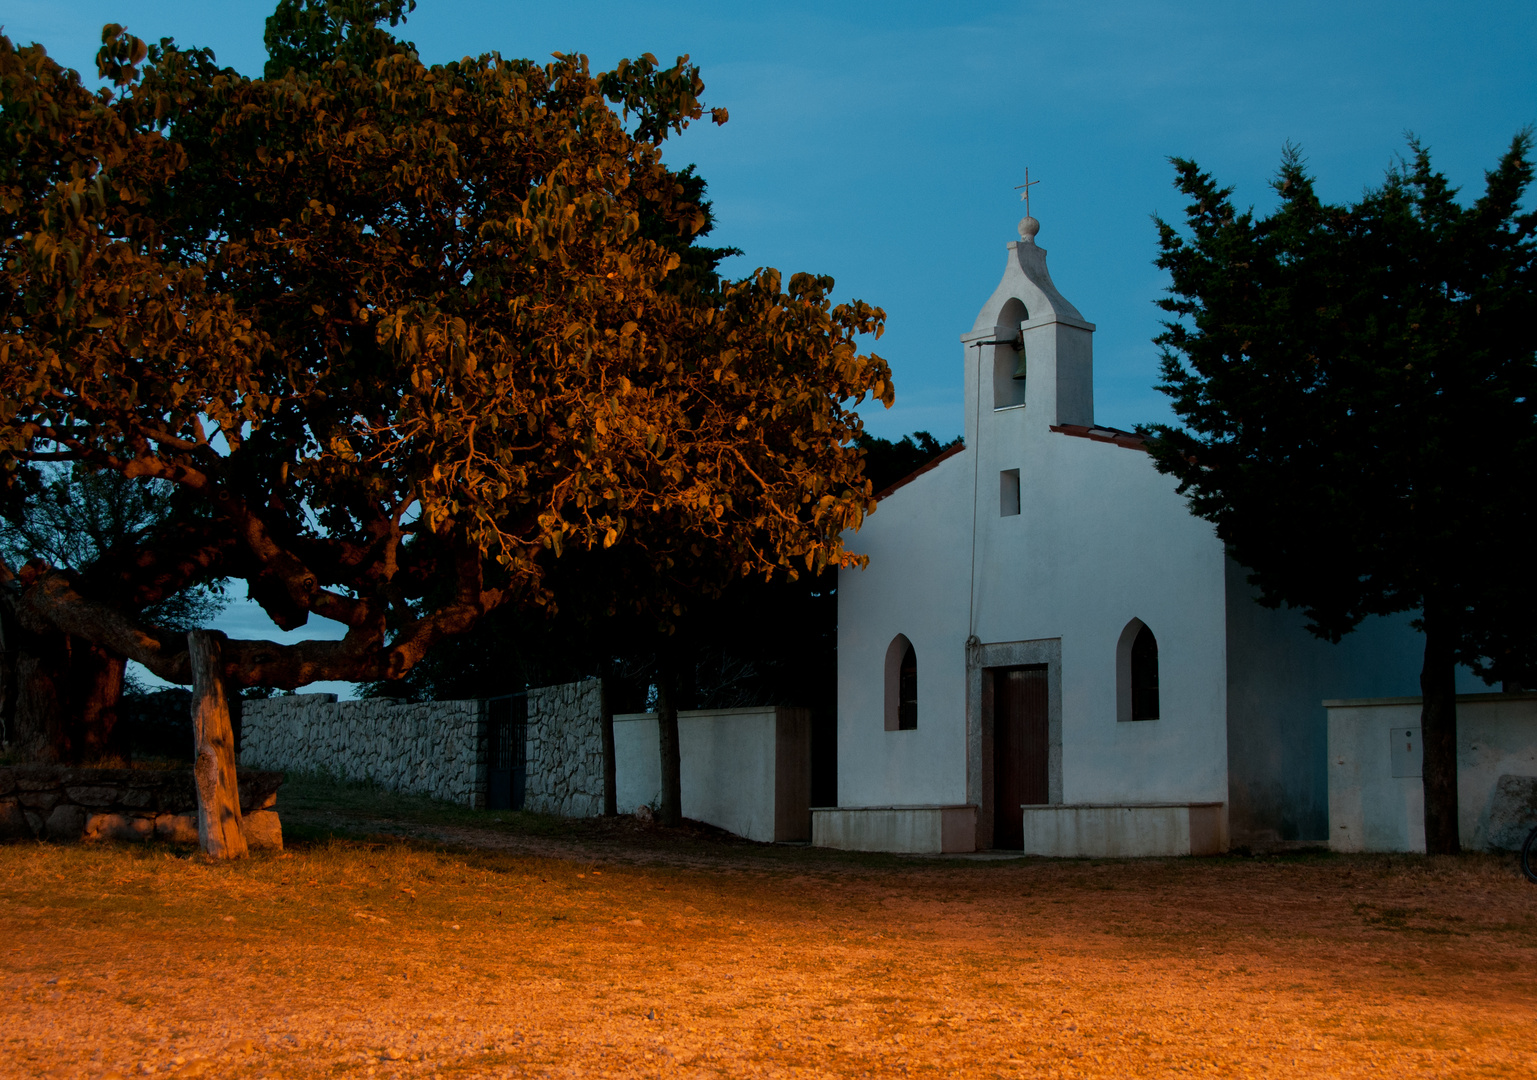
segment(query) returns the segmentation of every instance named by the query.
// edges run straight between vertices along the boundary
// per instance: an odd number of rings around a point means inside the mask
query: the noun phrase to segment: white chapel
[[[965,383],[965,443],[887,491],[850,546],[869,555],[868,568],[843,570],[839,579],[837,806],[812,810],[814,844],[867,850],[942,852],[996,848],[1055,855],[1201,854],[1243,845],[1329,842],[1326,700],[1417,694],[1421,641],[1405,619],[1373,619],[1335,646],[1309,635],[1298,614],[1264,609],[1206,521],[1191,516],[1173,478],[1157,473],[1138,436],[1094,424],[1093,325],[1056,289],[1036,237],[1041,225],[1028,215],[1008,248],[1002,279],[960,344]]]

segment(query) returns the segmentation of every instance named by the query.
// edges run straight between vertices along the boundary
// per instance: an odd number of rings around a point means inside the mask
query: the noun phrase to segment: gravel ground
[[[1304,856],[1119,862],[914,860],[753,845],[697,830],[668,832],[627,821],[578,825],[428,813],[374,815],[301,793],[293,808],[290,851],[221,866],[172,847],[0,846],[0,1077],[81,1076],[358,1077],[1133,1076],[1537,1076],[1537,888],[1522,882],[1510,859]]]

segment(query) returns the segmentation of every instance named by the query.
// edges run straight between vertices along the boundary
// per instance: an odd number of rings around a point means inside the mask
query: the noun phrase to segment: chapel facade
[[[838,806],[813,809],[813,843],[866,850],[937,852],[999,848],[1053,855],[1150,855],[1218,852],[1234,844],[1269,846],[1328,842],[1326,699],[1417,693],[1421,640],[1404,619],[1374,619],[1335,646],[1311,636],[1296,613],[1263,609],[1208,522],[1191,515],[1172,478],[1157,472],[1137,435],[1094,424],[1093,339],[1095,329],[1052,283],[1034,217],[1026,217],[1008,248],[1003,277],[961,342],[966,410],[964,445],[884,493],[851,546],[869,555],[868,568],[842,570],[839,581]]]

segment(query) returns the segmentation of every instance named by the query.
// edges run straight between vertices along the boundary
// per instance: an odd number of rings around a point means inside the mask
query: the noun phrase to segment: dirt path
[[[0,847],[0,1077],[172,1074],[240,1077],[425,1076],[961,1076],[1537,1076],[1537,894],[1504,861],[1349,858],[1074,863],[875,860],[669,835],[517,837],[503,831],[385,821],[477,846],[443,851],[406,843],[330,843],[223,867],[162,849]]]

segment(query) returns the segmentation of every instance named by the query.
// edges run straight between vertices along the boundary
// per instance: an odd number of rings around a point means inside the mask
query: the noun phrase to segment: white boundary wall
[[[807,709],[780,707],[684,711],[679,714],[682,814],[756,841],[808,841],[811,837],[810,786],[810,715]],[[614,716],[617,804],[619,813],[634,813],[641,805],[657,807],[661,791],[659,728],[655,712]]]
[[[1415,697],[1327,701],[1330,847],[1338,851],[1424,852],[1425,848],[1419,739],[1421,698]],[[1537,796],[1537,694],[1460,694],[1457,699],[1458,743],[1459,833],[1463,847],[1478,850],[1510,850],[1537,821],[1537,806],[1530,805]]]

